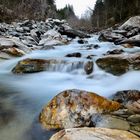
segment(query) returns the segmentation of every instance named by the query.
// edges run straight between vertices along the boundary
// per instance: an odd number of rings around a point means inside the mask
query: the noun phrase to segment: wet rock
[[[81,53],[77,52],[69,54],[68,54],[64,57],[81,57],[83,55]]]
[[[135,123],[140,123],[140,114],[135,114],[137,115],[132,115],[127,118],[127,120]]]
[[[119,116],[119,117],[127,119],[129,116],[133,115],[135,114],[131,111],[127,109],[123,108],[116,111],[110,113],[115,116]]]
[[[118,40],[121,40],[125,38],[124,36],[120,34],[114,33],[111,31],[104,31],[106,32],[102,32],[98,39],[100,41],[105,41],[103,42],[109,41],[110,42],[114,42]]]
[[[113,98],[114,101],[117,101],[123,104],[125,107],[134,112],[140,113],[140,91],[136,90],[127,90],[123,91],[120,91],[115,94]]]
[[[55,47],[51,46],[47,46],[49,45],[45,46],[44,46],[39,49],[42,50],[48,50],[55,49]]]
[[[120,75],[126,73],[129,69],[129,64],[130,64],[128,60],[124,58],[117,56],[115,58],[114,54],[113,56],[109,56],[108,54],[108,56],[101,58],[99,58],[96,62],[99,67],[107,72],[112,73],[114,75]]]
[[[79,40],[78,41],[79,44],[84,44],[89,43],[85,40],[81,39]]]
[[[34,45],[38,45],[38,44],[37,40],[36,40],[30,36],[25,36],[27,37],[20,37],[23,44],[24,44],[29,47],[32,47]]]
[[[117,101],[121,103],[126,103],[131,100],[136,101],[140,99],[140,91],[138,90],[126,90],[122,91],[118,91],[117,94],[116,92],[113,98],[113,100]]]
[[[68,43],[68,40],[55,30],[53,29],[48,31],[41,37],[43,38],[39,41],[39,45],[48,46],[65,45],[64,44]]]
[[[24,32],[23,28],[21,27],[17,27],[16,30],[18,32],[22,32],[20,33]]]
[[[105,113],[117,110],[121,107],[120,106],[117,102],[113,102],[106,99],[94,93],[80,90],[76,90],[72,89],[74,90],[69,90],[61,92],[61,93],[56,96],[49,102],[47,106],[45,106],[40,115],[39,119],[43,127],[47,129],[56,129],[69,128],[85,126],[89,126],[91,122],[91,118],[94,114],[99,113]]]
[[[95,50],[96,49],[100,48],[100,46],[96,44],[97,45],[94,45]]]
[[[94,64],[93,61],[90,61],[86,62],[84,66],[84,71],[85,69],[86,74],[91,74],[93,71]]]
[[[134,48],[134,46],[127,43],[121,45],[125,48]]]
[[[140,34],[139,34],[137,35],[136,35],[128,39],[135,40],[140,40]]]
[[[4,52],[0,51],[0,61],[8,60],[14,58],[15,58],[15,57],[8,54]]]
[[[140,135],[140,124],[137,125],[135,125],[131,127],[131,131],[132,130],[139,132]]]
[[[46,47],[51,46],[55,46],[64,45],[64,43],[58,40],[52,39],[42,39],[39,43],[40,46]]]
[[[140,137],[140,132],[132,130],[130,130],[130,132]]]
[[[59,59],[32,59],[29,58],[22,60],[18,62],[18,63],[12,70],[13,73],[19,74],[28,73],[32,73],[44,71],[59,71],[59,72],[63,71],[70,72],[74,70],[81,69],[83,68],[84,62],[80,61],[66,61]]]
[[[20,73],[18,74],[23,73],[29,73],[40,72],[46,70],[47,64],[54,63],[55,63],[54,59],[53,61],[49,60],[39,59],[26,59],[24,60],[18,62],[18,63],[12,70],[13,73]]]
[[[105,54],[107,55],[114,54],[122,54],[124,51],[121,49],[114,49],[116,50],[109,51]]]
[[[31,27],[33,23],[31,22],[33,21],[27,20],[26,20],[21,23],[21,27],[25,26],[30,27]]]
[[[108,40],[103,33],[99,36],[98,40],[100,41],[104,41],[104,42],[108,41]]]
[[[132,111],[140,114],[140,99],[136,101],[130,101],[125,105],[127,109],[128,108],[129,110],[133,110]]]
[[[17,48],[13,47],[11,48],[3,49],[2,52],[4,52],[10,55],[17,57],[21,57],[21,56],[25,55],[25,52]]]
[[[68,29],[64,28],[60,28],[59,31],[62,35],[66,35],[71,38],[75,38],[78,37],[82,38],[86,38],[91,37],[85,33],[78,30],[75,30],[71,28]]]
[[[128,31],[124,30],[117,29],[112,31],[114,33],[120,34],[124,36],[126,36],[127,32]]]
[[[140,47],[140,40],[130,39],[123,39],[125,40],[117,41],[115,43],[116,45],[127,44],[129,44],[133,46],[137,46]]]
[[[135,28],[135,27],[140,28],[140,16],[136,16],[132,17],[126,21],[123,25],[118,28],[120,29],[126,29],[124,30]]]
[[[85,58],[90,59],[94,59],[92,58],[96,55],[89,55]]]
[[[0,50],[13,47],[17,48],[24,51],[26,53],[30,52],[31,50],[25,45],[21,42],[20,41],[18,38],[0,38]]]
[[[96,49],[100,48],[100,46],[96,44],[88,44],[90,45],[86,45],[86,49],[88,50],[92,49]]]
[[[40,38],[41,35],[39,31],[34,29],[30,31],[31,37],[38,43],[40,42],[38,41],[42,38]]]
[[[126,36],[127,38],[131,38],[130,37],[134,39],[133,36],[135,36],[139,34],[140,30],[140,28],[135,27],[133,28],[128,28],[127,31],[128,29]]]
[[[81,46],[82,49],[84,50],[88,50],[97,49],[101,47],[97,44],[89,44]]]
[[[101,128],[71,128],[73,129],[69,129],[63,130],[59,132],[52,136],[53,137],[49,140],[139,140],[139,137],[138,137],[131,133],[126,131],[113,129]]]
[[[92,120],[95,125],[95,127],[108,128],[112,129],[125,130],[130,130],[130,126],[128,122],[125,120],[121,118],[115,116],[107,115],[96,115],[98,116],[93,116]]]
[[[118,76],[123,74],[129,71],[130,70],[140,70],[140,57],[138,52],[138,54],[136,53],[137,54],[127,55],[108,55],[102,58],[97,59],[97,61],[96,62],[99,67],[107,72],[112,73],[114,75],[118,75]]]

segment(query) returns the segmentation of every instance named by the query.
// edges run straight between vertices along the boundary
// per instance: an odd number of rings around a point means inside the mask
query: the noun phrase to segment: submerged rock
[[[84,71],[85,69],[86,74],[91,74],[93,71],[94,65],[93,61],[90,61],[86,62],[84,66]]]
[[[138,53],[139,54],[127,55],[108,55],[102,58],[97,59],[97,61],[96,62],[99,67],[107,72],[112,73],[114,75],[121,75],[129,71],[130,70],[140,70],[140,54]]]
[[[16,112],[15,111],[11,109],[12,110],[1,110],[0,113],[0,128],[4,127],[5,126],[10,123],[14,118],[15,120],[16,114]],[[0,107],[1,109],[1,105]]]
[[[52,136],[53,137],[49,140],[139,140],[139,137],[138,137],[131,133],[126,131],[113,129],[101,128],[71,128],[73,129],[69,129],[63,130],[59,132]]]
[[[83,55],[81,53],[77,52],[74,53],[68,54],[67,53],[66,57],[81,57]]]
[[[78,42],[80,44],[84,44],[88,43],[88,41],[81,39],[79,39]]]
[[[89,126],[91,123],[91,117],[96,114],[99,113],[106,113],[117,110],[120,108],[120,104],[116,102],[110,101],[94,93],[80,90],[76,90],[75,89],[71,90],[67,90],[62,92],[56,96],[49,102],[47,106],[45,106],[40,115],[39,119],[43,127],[47,129],[56,129],[69,128],[85,126]]]

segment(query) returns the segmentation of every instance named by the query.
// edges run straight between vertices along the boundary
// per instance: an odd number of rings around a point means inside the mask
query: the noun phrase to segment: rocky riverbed
[[[4,140],[10,139],[13,140],[68,140],[88,139],[107,140],[140,140],[140,70],[140,16],[131,18],[122,25],[107,29],[95,34],[87,34],[71,28],[69,24],[65,20],[49,19],[40,22],[38,21],[28,20],[20,22],[14,22],[10,24],[0,23],[0,109],[0,137]]]

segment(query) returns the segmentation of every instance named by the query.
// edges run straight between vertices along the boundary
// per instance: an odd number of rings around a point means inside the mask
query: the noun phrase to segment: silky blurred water
[[[86,75],[82,66],[74,67],[70,64],[58,64],[55,69],[51,69],[47,71],[31,74],[16,75],[11,72],[12,68],[16,65],[18,61],[27,58],[34,58],[51,59],[64,60],[68,62],[75,62],[75,66],[79,62],[86,63],[84,62],[89,61],[85,58],[89,55],[95,55],[92,60],[95,62],[96,59],[104,54],[109,50],[114,49],[121,46],[115,46],[114,44],[106,42],[102,43],[97,40],[97,36],[93,36],[93,37],[87,40],[89,44],[78,44],[76,39],[70,45],[58,46],[53,50],[37,50],[21,58],[17,58],[12,60],[8,60],[0,63],[0,139],[3,140],[47,140],[51,136],[53,132],[47,132],[43,130],[38,122],[38,117],[41,110],[46,103],[58,93],[64,90],[71,89],[80,89],[95,92],[105,97],[109,97],[117,91],[122,90],[135,89],[140,90],[140,71],[131,71],[121,76],[114,76],[99,69],[95,63],[94,64],[94,70],[92,74]],[[65,55],[74,52],[79,52],[82,54],[82,58],[66,58]],[[93,44],[101,46],[97,49],[92,48],[87,50],[87,45]],[[127,49],[125,54],[135,52],[135,50],[138,51],[138,48],[134,48],[133,50]]]

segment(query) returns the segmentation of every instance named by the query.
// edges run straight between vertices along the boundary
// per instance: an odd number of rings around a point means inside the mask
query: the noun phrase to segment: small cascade
[[[77,61],[75,62],[66,62],[62,63],[64,62],[60,63],[56,64],[57,65],[52,65],[49,67],[49,71],[53,71],[64,72],[71,72],[75,70],[83,69],[84,65],[84,62]]]

